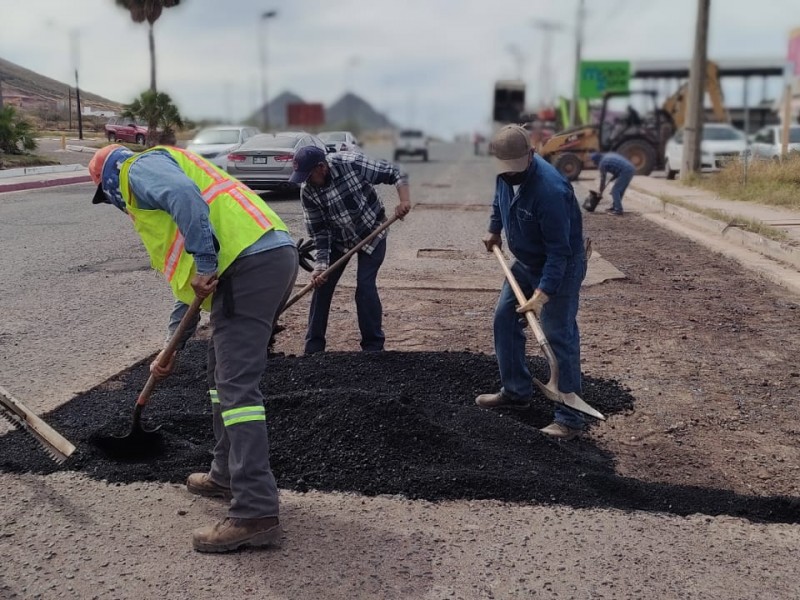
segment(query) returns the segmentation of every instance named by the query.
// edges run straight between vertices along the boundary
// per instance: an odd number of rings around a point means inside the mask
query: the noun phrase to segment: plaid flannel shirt
[[[384,206],[372,184],[392,184],[399,186],[408,184],[407,174],[390,162],[372,159],[355,152],[340,152],[327,155],[326,159],[330,170],[330,180],[320,188],[304,183],[301,188],[301,198],[306,228],[315,245],[315,269],[326,269],[330,264],[330,255],[333,248],[346,252],[374,231],[386,218]],[[379,242],[386,237],[386,230],[362,249],[370,255]]]

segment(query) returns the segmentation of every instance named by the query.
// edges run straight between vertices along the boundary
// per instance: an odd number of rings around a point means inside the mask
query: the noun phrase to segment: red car
[[[120,117],[113,117],[106,123],[105,128],[107,139],[111,142],[119,141],[132,142],[137,144],[144,145],[146,141],[148,128],[146,123],[138,122],[130,118]]]

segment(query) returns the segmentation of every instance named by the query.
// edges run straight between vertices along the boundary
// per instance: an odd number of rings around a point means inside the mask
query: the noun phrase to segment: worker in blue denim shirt
[[[571,185],[548,163],[533,152],[527,130],[510,124],[498,131],[491,141],[491,150],[498,169],[492,213],[487,234],[483,240],[488,251],[502,244],[500,233],[504,232],[509,249],[516,259],[511,270],[529,301],[519,309],[512,289],[507,281],[503,285],[494,316],[494,340],[502,387],[499,392],[479,395],[475,403],[484,408],[528,408],[533,392],[533,383],[526,357],[525,321],[519,317],[521,312],[532,310],[537,316],[554,352],[560,371],[559,386],[560,392],[581,394],[580,341],[577,320],[580,287],[586,272],[586,264],[581,212]],[[583,414],[559,403],[555,411],[554,422],[541,430],[545,434],[558,439],[570,439],[579,435],[585,426]]]

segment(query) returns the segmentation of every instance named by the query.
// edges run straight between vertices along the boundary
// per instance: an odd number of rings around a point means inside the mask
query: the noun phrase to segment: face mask
[[[516,173],[505,173],[501,175],[501,178],[507,183],[512,186],[521,185],[525,180],[527,176],[527,171],[523,171]]]

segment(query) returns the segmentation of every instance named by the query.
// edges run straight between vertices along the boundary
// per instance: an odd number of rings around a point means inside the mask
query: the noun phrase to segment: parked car
[[[293,172],[293,161],[296,151],[305,146],[314,145],[326,152],[331,152],[319,138],[306,132],[279,132],[253,136],[234,151],[226,156],[225,165],[227,172],[252,188],[262,190],[285,190],[299,187],[288,181]]]
[[[751,153],[754,158],[759,159],[776,159],[780,157],[782,152],[782,126],[779,125],[775,126],[769,126],[761,129],[753,136],[751,146]],[[790,152],[800,152],[800,125],[791,125],[789,131],[788,148]]]
[[[428,140],[422,131],[414,129],[405,129],[398,132],[395,139],[394,160],[397,161],[402,156],[420,156],[423,161],[428,161]]]
[[[187,149],[207,159],[211,162],[222,168],[226,167],[227,155],[238,148],[245,142],[261,132],[256,128],[244,126],[216,126],[200,130],[188,144]]]
[[[318,137],[327,145],[333,147],[335,151],[348,151],[363,152],[359,142],[351,132],[347,131],[331,131],[329,132],[319,132]]]
[[[706,123],[703,127],[703,135],[701,143],[701,167],[703,171],[716,171],[723,167],[725,163],[743,155],[747,149],[747,138],[743,132],[727,124]],[[682,159],[684,131],[680,130],[666,143],[665,154],[665,171],[667,179],[674,179],[679,172]]]
[[[113,142],[130,142],[144,145],[146,141],[148,129],[147,123],[127,117],[112,117],[105,125],[105,131],[108,141]]]

